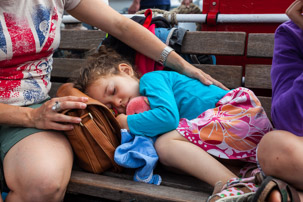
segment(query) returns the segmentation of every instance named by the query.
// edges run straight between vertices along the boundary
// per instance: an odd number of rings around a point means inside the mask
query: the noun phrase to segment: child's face
[[[117,75],[112,75],[100,78],[93,83],[87,90],[89,96],[99,101],[105,105],[110,108],[116,108],[119,113],[126,113],[126,108],[131,98],[139,96],[139,80],[130,75],[126,73],[122,72],[121,74]]]

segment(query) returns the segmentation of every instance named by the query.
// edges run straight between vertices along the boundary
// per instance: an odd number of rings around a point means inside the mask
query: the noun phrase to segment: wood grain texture
[[[243,67],[239,66],[225,65],[214,65],[198,64],[193,65],[203,70],[203,71],[222,83],[229,88],[235,88],[241,86],[242,78]],[[85,63],[85,59],[65,58],[55,58],[54,61],[53,69],[52,73],[52,77],[61,78],[75,78],[77,72]]]
[[[77,77],[76,72],[84,65],[86,61],[85,59],[69,58],[54,58],[52,74],[51,76],[53,77],[62,78],[74,78],[76,75]]]
[[[201,54],[209,54],[232,55],[244,55],[245,41],[246,32],[200,32],[187,32],[184,38],[181,51],[182,53]],[[88,50],[99,47],[98,46],[106,34],[102,31],[92,30],[61,30],[61,43],[59,47],[60,49],[83,50]]]
[[[262,65],[250,64],[245,66],[245,87],[250,88],[271,89],[272,88],[271,83],[270,73],[271,69],[271,65]]]
[[[160,164],[158,164],[154,171],[155,174],[159,174],[162,178],[162,181],[161,186],[167,186],[171,187],[184,189],[194,191],[209,193],[209,194],[212,193],[213,189],[211,186],[204,182],[194,177],[187,175],[179,174],[172,172],[171,172],[166,169]],[[135,170],[133,169],[124,169],[122,173],[116,173],[109,171],[102,173],[102,175],[119,178],[129,180],[133,180],[133,178]]]
[[[95,30],[62,30],[61,33],[61,40],[59,48],[61,49],[82,50],[89,50],[95,48],[99,47],[98,46],[105,36],[105,34],[103,31]]]
[[[193,177],[179,174],[172,173],[158,166],[154,172],[160,174],[163,180],[161,186],[152,185],[133,181],[133,176],[134,170],[131,172],[115,173],[108,171],[100,175],[84,172],[74,168],[72,174],[68,187],[67,192],[74,194],[82,194],[100,198],[100,200],[107,199],[117,201],[206,201],[212,190],[211,186]],[[187,32],[184,39],[182,47],[182,52],[192,54],[203,54],[226,55],[244,55],[245,51],[245,43],[246,33],[242,32],[204,32]],[[222,83],[227,87],[231,89],[243,86],[254,89],[271,89],[270,74],[270,65],[254,65],[250,64],[245,66],[245,83],[242,82],[244,69],[242,66],[230,65],[217,65],[195,64],[195,66]],[[103,31],[87,30],[62,30],[62,36],[60,48],[67,50],[83,50],[87,51],[97,47],[105,35]],[[65,81],[70,78],[74,78],[78,70],[85,64],[85,59],[77,58],[54,58],[52,77],[52,87],[49,96],[54,97],[59,86]],[[272,57],[273,43],[273,34],[250,34],[248,38],[249,42],[247,49],[247,55],[250,57]],[[258,96],[269,118],[270,118],[271,101],[271,97],[262,96]]]
[[[247,56],[250,57],[271,57],[273,56],[274,42],[274,34],[252,33],[248,35],[247,52]]]
[[[197,31],[195,32],[187,32],[183,41],[182,46],[181,53],[202,54],[208,54],[229,55],[244,55],[245,41],[246,32],[219,32]]]
[[[63,83],[53,82],[52,81],[52,86],[50,92],[49,91],[49,96],[53,98],[54,97],[56,97],[56,93],[58,89]]]
[[[197,65],[195,64],[196,67],[199,68],[211,76],[215,79],[219,81],[223,84],[228,88],[236,88],[241,86],[242,84],[242,77],[243,67],[239,66],[225,65],[209,65],[201,64]]]
[[[272,99],[271,97],[259,96],[258,97],[258,98],[260,101],[269,119],[271,120],[271,105]]]
[[[160,186],[136,182],[135,181],[112,177],[102,175],[98,175],[79,171],[73,171],[68,187],[68,192],[84,194],[117,201],[183,201],[205,201],[209,195],[205,193],[175,188],[164,186]]]

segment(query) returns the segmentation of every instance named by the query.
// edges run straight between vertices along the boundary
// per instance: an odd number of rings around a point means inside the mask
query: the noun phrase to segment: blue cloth
[[[172,34],[171,32],[172,32],[176,29],[174,28],[155,28],[155,34],[163,43],[167,44],[167,40],[168,36]]]
[[[216,103],[229,92],[214,85],[207,86],[201,83],[199,80],[190,78],[186,76],[173,71],[152,71],[154,72],[149,72],[143,75],[140,80],[140,95],[145,96],[148,98],[150,104],[151,110],[141,113],[127,116],[127,120],[129,128],[131,134],[152,137],[160,135],[176,129],[181,118],[185,118],[190,120],[195,118],[205,111],[216,107]]]
[[[129,133],[126,129],[121,129],[121,145],[118,146],[115,151],[114,158],[115,162],[119,165],[126,168],[137,168],[133,177],[134,181],[136,181],[148,183],[158,185],[162,182],[161,176],[156,174],[154,176],[153,172],[158,160],[158,156],[154,147],[155,138],[150,138],[142,136],[134,136]]]

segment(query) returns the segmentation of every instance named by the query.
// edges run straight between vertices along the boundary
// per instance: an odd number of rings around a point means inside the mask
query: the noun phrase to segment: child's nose
[[[120,107],[122,104],[122,99],[118,98],[117,100],[116,98],[116,103],[115,103],[117,107]]]

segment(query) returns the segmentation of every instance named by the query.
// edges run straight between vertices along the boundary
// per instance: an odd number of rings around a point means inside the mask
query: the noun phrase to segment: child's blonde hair
[[[108,48],[103,45],[101,45],[98,50],[98,52],[92,55],[87,58],[87,64],[83,67],[80,70],[79,75],[73,82],[75,87],[81,91],[85,93],[88,87],[101,77],[107,76],[110,75],[116,75],[121,73],[119,69],[119,64],[124,63],[125,63],[133,67],[132,63],[123,56],[112,49]],[[138,76],[135,71],[134,69],[135,76]]]

